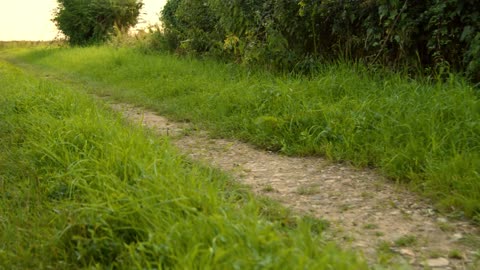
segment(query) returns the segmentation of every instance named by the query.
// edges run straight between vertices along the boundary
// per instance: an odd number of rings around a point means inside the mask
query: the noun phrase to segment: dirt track
[[[406,265],[416,269],[480,269],[478,240],[480,235],[478,229],[467,222],[449,220],[437,214],[429,203],[412,193],[371,171],[357,169],[343,165],[335,164],[320,158],[303,158],[287,157],[256,149],[249,145],[236,141],[210,138],[206,132],[196,131],[187,124],[172,122],[163,117],[151,112],[125,104],[110,104],[110,106],[130,120],[148,127],[163,135],[170,135],[174,144],[185,154],[195,159],[230,172],[241,182],[250,186],[255,193],[270,197],[301,214],[305,213],[329,221],[332,226],[331,232],[328,236],[346,248],[350,247],[363,252],[368,261],[373,265],[382,260],[388,260],[392,264]],[[469,242],[478,244],[464,244]]]

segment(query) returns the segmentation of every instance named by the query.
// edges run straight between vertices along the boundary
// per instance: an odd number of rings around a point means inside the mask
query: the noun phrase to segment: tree
[[[136,24],[140,11],[144,3],[140,0],[57,0],[59,6],[54,13],[53,21],[57,27],[67,38],[71,45],[86,45],[105,41],[117,29],[122,32],[128,31],[128,29]]]

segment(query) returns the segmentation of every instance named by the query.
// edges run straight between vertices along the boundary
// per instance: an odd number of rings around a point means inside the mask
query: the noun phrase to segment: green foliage
[[[480,6],[473,0],[456,0],[442,1],[438,0],[420,1],[396,0],[391,1],[379,0],[346,1],[324,0],[320,1],[306,0],[297,1],[285,0],[197,0],[169,0],[162,14],[166,34],[172,41],[171,46],[175,49],[184,45],[180,41],[201,40],[205,43],[201,47],[205,52],[214,49],[213,53],[232,58],[239,62],[260,64],[274,69],[308,71],[315,69],[318,60],[327,59],[332,60],[341,59],[350,61],[360,59],[369,63],[380,63],[396,68],[407,68],[412,72],[418,72],[423,66],[431,69],[434,74],[442,73],[446,69],[465,71],[474,80],[480,76],[479,64],[480,60],[478,50],[479,44],[477,34],[480,30]],[[197,8],[181,9],[182,4],[192,6],[195,2]],[[180,20],[189,20],[190,24],[180,24]],[[223,51],[218,50],[218,44],[223,44]]]
[[[478,52],[480,44],[478,34],[480,31],[480,7],[476,1],[470,0],[451,0],[445,1],[435,0],[424,14],[424,22],[426,25],[426,31],[429,31],[430,35],[427,43],[427,47],[433,62],[437,64],[445,63],[454,69],[461,67],[467,70],[467,74],[473,79],[478,79],[480,75],[480,70],[479,66],[480,60],[480,55]]]
[[[165,29],[165,36],[170,47],[179,51],[177,52],[202,53],[213,50],[221,44],[217,41],[222,38],[222,35],[216,31],[217,18],[210,8],[208,2],[201,0],[175,0],[167,2],[161,14]]]
[[[178,154],[165,138],[151,136],[138,127],[129,126],[83,92],[85,84],[70,85],[35,78],[0,60],[0,119],[0,269],[289,269],[367,269],[366,263],[354,254],[340,250],[332,244],[327,244],[322,236],[326,223],[310,218],[295,218],[290,212],[276,205],[258,200],[217,170],[196,164]]]
[[[102,42],[108,39],[110,35],[114,33],[115,29],[121,32],[125,32],[137,23],[137,19],[143,4],[140,0],[57,0],[58,7],[54,14],[53,20],[58,28],[67,38],[70,44],[75,45],[85,45],[95,43]]]

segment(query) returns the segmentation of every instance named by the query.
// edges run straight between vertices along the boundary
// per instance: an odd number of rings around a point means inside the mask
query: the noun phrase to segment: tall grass
[[[243,269],[366,269],[365,263],[353,254],[338,250],[334,245],[325,243],[321,236],[326,223],[310,218],[294,218],[286,210],[266,201],[254,199],[249,193],[218,171],[195,164],[176,153],[166,138],[151,136],[139,127],[125,125],[122,120],[97,104],[78,88],[74,90],[61,84],[31,77],[9,64],[0,60],[0,211],[0,269]]]
[[[121,48],[97,47],[91,48],[40,50],[30,51],[17,58],[53,72],[62,72],[89,85],[92,92],[111,95],[116,98],[153,108],[174,118],[192,121],[209,129],[218,135],[238,138],[266,148],[296,155],[324,155],[334,160],[349,162],[357,166],[375,167],[392,179],[406,182],[435,200],[440,208],[480,220],[480,106],[478,90],[453,74],[444,82],[412,80],[401,74],[383,71],[371,72],[361,65],[341,63],[334,65],[327,65],[312,78],[273,75],[265,72],[248,70],[232,64],[224,64],[208,60],[181,58],[166,54],[150,55],[142,54],[133,49]]]

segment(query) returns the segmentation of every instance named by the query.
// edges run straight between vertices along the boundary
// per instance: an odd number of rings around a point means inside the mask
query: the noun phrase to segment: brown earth
[[[205,131],[197,131],[188,124],[173,122],[152,112],[126,104],[111,103],[111,108],[121,113],[130,120],[155,130],[158,134],[169,136],[176,147],[192,158],[229,172],[239,181],[250,186],[255,193],[272,198],[300,214],[306,214],[330,221],[331,227],[327,236],[345,248],[352,248],[362,253],[373,267],[381,262],[394,268],[400,267],[418,269],[480,269],[480,238],[479,229],[466,221],[452,220],[437,213],[429,202],[371,170],[356,169],[346,165],[332,163],[324,159],[315,157],[288,157],[255,148],[247,144],[233,140],[211,138]]]

